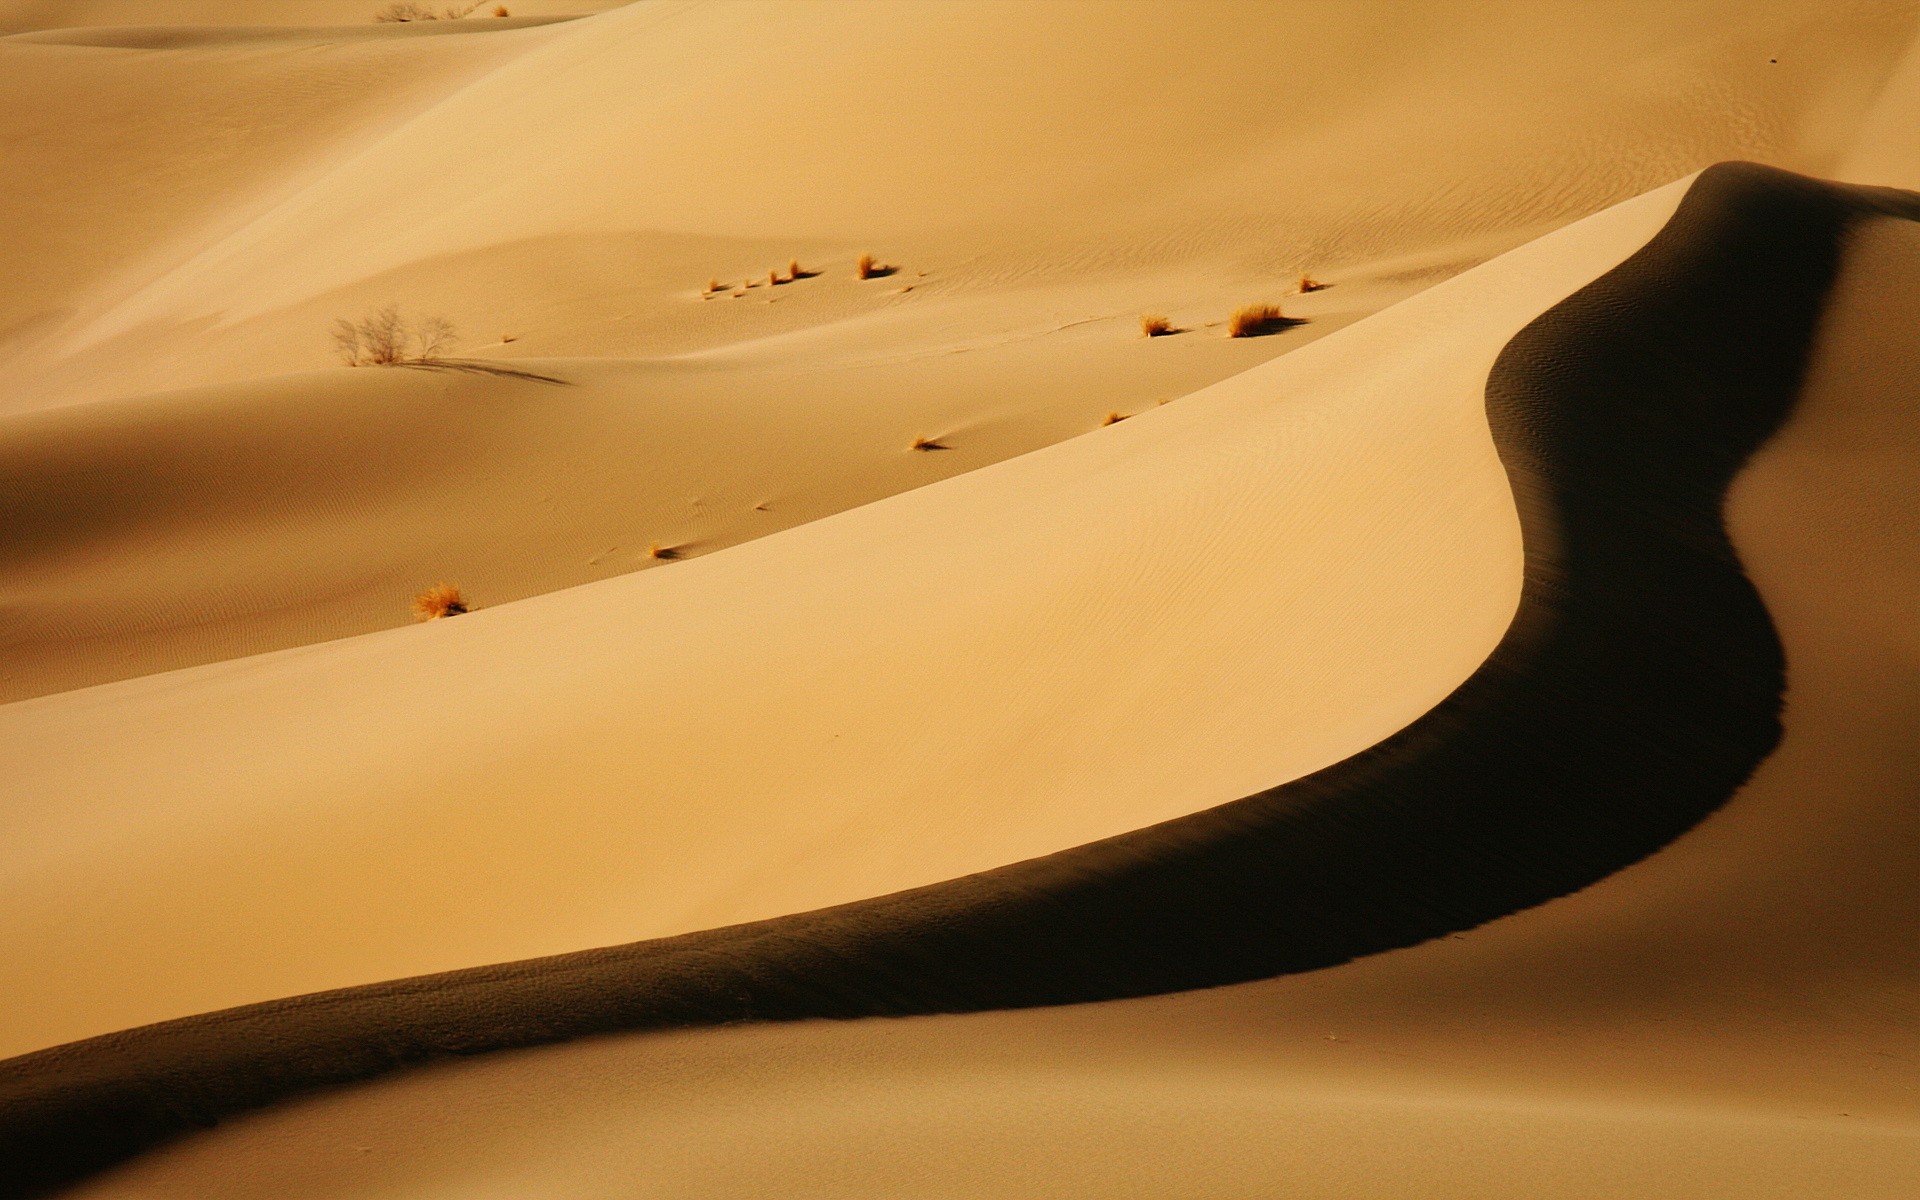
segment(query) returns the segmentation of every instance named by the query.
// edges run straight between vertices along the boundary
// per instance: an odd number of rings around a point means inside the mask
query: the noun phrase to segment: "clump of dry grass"
[[[931,451],[944,450],[948,448],[936,438],[918,436],[911,444],[910,449],[916,451]]]
[[[426,621],[463,614],[470,611],[458,587],[442,582],[416,595],[412,602],[412,608],[417,621]]]
[[[871,254],[862,254],[856,263],[856,274],[859,279],[866,280],[885,277],[893,274],[897,268],[879,261]]]
[[[1304,273],[1299,277],[1298,290],[1302,295],[1324,289],[1327,285],[1314,279],[1310,276]]]
[[[711,295],[722,290],[722,283],[716,278],[710,278],[705,287],[703,294],[707,295]]]
[[[497,5],[492,11],[492,16],[496,18],[508,18],[510,15],[509,9],[504,5]]]
[[[1293,319],[1286,317],[1278,305],[1268,304],[1247,305],[1234,312],[1228,322],[1228,336],[1232,338],[1242,338],[1258,336],[1295,323]]]
[[[1110,426],[1127,419],[1127,415],[1121,413],[1117,411],[1110,411],[1105,417],[1101,423],[1103,427]]]
[[[769,286],[776,286],[785,281],[781,277],[777,269],[768,271],[767,282]]]
[[[411,322],[403,317],[397,305],[390,304],[372,312],[357,322],[337,318],[331,332],[336,351],[349,366],[436,362],[458,342],[458,336],[454,326],[445,317],[429,316]]]
[[[682,556],[677,548],[658,543],[654,543],[649,546],[647,553],[649,558],[661,561],[672,561]]]
[[[1140,322],[1142,336],[1150,338],[1166,335],[1173,332],[1171,322],[1167,317],[1159,315],[1146,315],[1141,317]]]

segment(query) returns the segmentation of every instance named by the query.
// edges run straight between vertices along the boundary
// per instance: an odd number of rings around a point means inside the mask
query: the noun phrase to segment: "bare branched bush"
[[[457,332],[451,322],[439,315],[422,318],[414,331],[415,360],[426,362],[437,361],[457,343]]]
[[[377,12],[374,19],[379,22],[400,23],[448,19],[455,20],[468,16],[479,7],[481,0],[474,0],[470,3],[453,5],[442,9],[435,9],[411,0],[397,0]],[[502,7],[495,10],[495,16],[507,16],[506,9]]]
[[[332,336],[337,352],[349,366],[359,366],[363,360],[362,344],[359,328],[355,323],[342,318],[335,321],[332,330]]]
[[[339,319],[333,323],[332,337],[336,350],[349,366],[436,362],[457,343],[457,331],[445,317],[427,316],[412,324],[403,317],[397,305],[390,304],[372,312],[357,322]]]

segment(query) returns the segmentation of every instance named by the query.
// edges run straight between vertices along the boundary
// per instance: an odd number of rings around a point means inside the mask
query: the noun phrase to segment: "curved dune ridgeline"
[[[412,1063],[612,1031],[766,1019],[891,1015],[1069,1003],[1204,987],[1321,967],[1469,927],[1578,889],[1659,849],[1722,804],[1778,742],[1783,657],[1762,604],[1740,569],[1719,517],[1732,478],[1790,412],[1849,223],[1870,212],[1920,219],[1920,198],[1884,190],[1842,188],[1751,165],[1721,165],[1701,175],[1666,228],[1629,260],[1537,318],[1506,346],[1487,383],[1487,414],[1519,504],[1527,554],[1519,615],[1485,665],[1429,714],[1369,750],[1303,779],[1188,817],[993,871],[847,905],[679,937],[297,997],[154,1025],[41,1051],[0,1064],[0,1186],[8,1196],[41,1193],[170,1138],[305,1090],[368,1078]]]

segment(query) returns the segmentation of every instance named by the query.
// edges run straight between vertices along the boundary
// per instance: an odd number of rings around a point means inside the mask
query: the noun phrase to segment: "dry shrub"
[[[413,331],[414,361],[427,362],[438,361],[444,353],[452,348],[458,340],[456,328],[445,317],[430,316],[421,319]]]
[[[413,599],[412,606],[416,621],[426,621],[463,614],[470,611],[458,587],[442,582],[420,593]]]
[[[497,5],[492,11],[492,16],[496,18],[506,18],[510,16],[509,9],[504,5]]]
[[[1299,277],[1298,290],[1302,295],[1320,290],[1328,285],[1315,280],[1310,276],[1304,273]]]
[[[1147,315],[1141,317],[1141,330],[1144,337],[1151,338],[1168,334],[1172,332],[1172,327],[1168,318],[1160,315]]]
[[[948,449],[938,439],[921,436],[915,438],[910,447],[913,451],[932,451]]]
[[[663,545],[658,543],[652,543],[648,549],[648,558],[663,561],[671,561],[681,557],[680,551],[675,547]]]
[[[412,323],[403,317],[397,305],[390,304],[372,312],[357,322],[337,318],[332,329],[332,337],[336,350],[349,366],[406,364],[436,362],[457,343],[458,336],[454,326],[445,317],[429,316]]]
[[[1228,337],[1241,338],[1258,336],[1295,323],[1292,319],[1286,317],[1278,305],[1266,304],[1257,304],[1243,307],[1232,314],[1228,324]]]
[[[455,20],[466,17],[479,7],[481,0],[474,0],[463,5],[458,4],[442,9],[434,9],[411,0],[397,0],[375,14],[375,21],[400,23],[446,19]],[[495,16],[506,16],[506,12],[504,7],[495,10]]]
[[[767,278],[767,282],[769,286],[776,286],[783,282],[777,270],[769,270]]]
[[[722,290],[722,285],[717,278],[713,278],[708,281],[704,290],[704,294],[710,295]]]
[[[856,266],[857,277],[862,280],[870,279],[884,275],[887,271],[872,254],[862,254],[858,260]]]
[[[1128,418],[1127,416],[1116,411],[1110,411],[1106,416],[1101,423],[1103,427],[1114,425]]]

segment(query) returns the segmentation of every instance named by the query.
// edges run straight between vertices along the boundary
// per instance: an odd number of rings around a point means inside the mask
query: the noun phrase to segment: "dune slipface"
[[[1069,1003],[1191,989],[1317,968],[1459,930],[1578,889],[1661,848],[1723,803],[1780,739],[1781,648],[1720,524],[1720,502],[1733,476],[1790,412],[1848,225],[1867,213],[1920,219],[1920,197],[1884,190],[1845,188],[1736,163],[1703,173],[1665,229],[1629,260],[1544,314],[1508,343],[1487,383],[1488,417],[1519,503],[1527,555],[1517,619],[1485,664],[1439,706],[1395,736],[1322,772],[1208,811],[1028,862],[876,899],[710,932],[256,1004],[74,1043],[0,1063],[0,1182],[10,1196],[44,1192],[162,1141],[305,1090],[368,1078],[412,1063],[611,1031],[753,1020],[907,1014]]]

